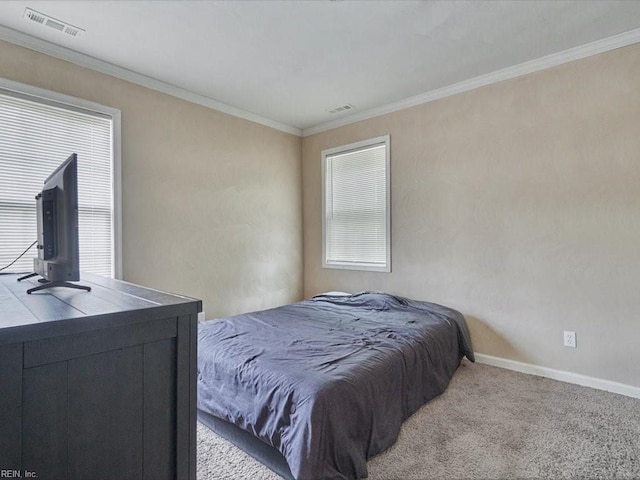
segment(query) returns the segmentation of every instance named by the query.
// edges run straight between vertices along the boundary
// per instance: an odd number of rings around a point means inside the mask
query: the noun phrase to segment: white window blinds
[[[105,115],[65,106],[41,102],[0,90],[0,268],[10,263],[37,238],[35,195],[41,191],[45,179],[72,153],[78,153],[79,250],[81,270],[112,277],[114,273],[113,184],[112,119]],[[18,272],[31,272],[33,268],[33,258],[38,254],[34,248],[7,270]]]
[[[366,270],[390,271],[389,152],[389,136],[323,151],[324,189],[324,267]]]

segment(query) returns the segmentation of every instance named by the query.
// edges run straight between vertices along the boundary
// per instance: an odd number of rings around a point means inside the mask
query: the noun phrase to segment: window
[[[0,79],[0,268],[10,263],[37,238],[36,209],[35,195],[41,190],[45,179],[72,153],[78,153],[78,206],[80,270],[111,277],[120,276],[119,259],[119,213],[116,208],[119,183],[113,180],[118,178],[116,140],[119,135],[119,111],[69,97]],[[32,272],[34,258],[37,254],[34,247],[7,270],[17,272]]]
[[[390,170],[389,135],[322,151],[323,185],[323,267],[386,272],[391,272],[390,245]]]

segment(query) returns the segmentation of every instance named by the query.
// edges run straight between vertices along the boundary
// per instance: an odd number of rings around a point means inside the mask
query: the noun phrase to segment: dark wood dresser
[[[61,287],[26,295],[27,288],[39,285],[35,279],[17,283],[18,275],[0,275],[0,471],[18,471],[23,477],[44,480],[195,479],[196,437],[197,314],[203,309],[199,300],[170,294],[107,278],[84,274],[80,283],[91,287],[91,293]]]

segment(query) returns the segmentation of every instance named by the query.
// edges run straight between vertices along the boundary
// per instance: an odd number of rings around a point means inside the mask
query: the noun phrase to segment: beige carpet
[[[446,392],[426,405],[406,421],[396,444],[385,452],[371,459],[368,464],[369,480],[440,479],[514,479],[519,478],[640,479],[640,400],[605,392],[465,361],[454,377]],[[276,480],[281,478],[240,450],[198,424],[198,480],[231,479]]]

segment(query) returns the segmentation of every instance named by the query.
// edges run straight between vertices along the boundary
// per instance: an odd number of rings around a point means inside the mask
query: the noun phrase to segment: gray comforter
[[[389,447],[396,441],[402,422],[426,402],[442,393],[465,355],[473,362],[474,357],[464,317],[457,311],[438,305],[380,293],[366,292],[349,296],[323,296],[273,309],[202,323],[199,327],[198,370],[198,408],[234,424],[256,436],[282,453],[295,479],[353,479],[367,476],[366,460]]]

